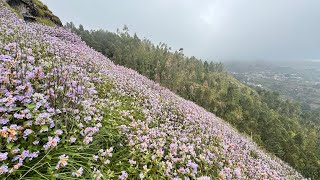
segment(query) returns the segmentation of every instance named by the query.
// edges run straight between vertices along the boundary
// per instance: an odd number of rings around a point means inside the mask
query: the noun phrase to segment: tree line
[[[185,56],[182,48],[174,52],[166,43],[161,43],[154,45],[149,39],[141,39],[135,34],[131,35],[126,25],[121,31],[119,30],[115,33],[104,30],[85,30],[83,26],[75,27],[74,23],[67,23],[66,27],[70,29],[77,34],[91,47],[105,55],[117,64],[131,68],[166,87],[184,98],[194,102],[227,121],[233,125],[241,132],[250,135],[254,141],[286,162],[299,171],[305,176],[314,179],[320,179],[320,111],[302,111],[299,103],[293,102],[283,98],[277,93],[268,91],[261,89],[253,89],[243,84],[227,73],[224,68],[222,63],[216,63],[204,61],[193,56],[189,57]]]

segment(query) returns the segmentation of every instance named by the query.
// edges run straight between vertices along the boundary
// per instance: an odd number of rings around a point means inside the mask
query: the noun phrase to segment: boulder
[[[17,10],[23,17],[25,21],[31,22],[35,22],[40,19],[44,20],[49,21],[58,26],[62,26],[62,24],[59,18],[52,13],[48,8],[48,7],[38,0],[3,0],[5,1],[13,8]]]

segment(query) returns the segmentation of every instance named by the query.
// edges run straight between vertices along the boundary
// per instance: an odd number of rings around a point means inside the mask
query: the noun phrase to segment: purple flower
[[[58,136],[62,135],[63,133],[64,132],[60,129],[59,129],[55,131],[55,135]]]
[[[92,142],[93,138],[88,136],[86,136],[83,141],[85,144],[90,144],[88,143]]]
[[[23,119],[24,117],[24,115],[23,114],[15,113],[14,116],[16,119]]]
[[[69,157],[64,154],[59,156],[59,160],[55,168],[55,169],[59,169],[61,167],[65,167],[68,163],[68,161]]]
[[[120,172],[123,174],[119,175],[119,179],[123,180],[127,179],[128,175],[126,172],[127,171],[122,171]]]
[[[189,161],[187,165],[188,166],[190,166],[193,170],[192,174],[193,172],[193,174],[197,174],[197,169],[198,165],[196,163]]]
[[[234,173],[238,179],[239,178],[241,177],[241,169],[238,167],[234,169]]]
[[[0,107],[0,112],[6,112],[8,110],[4,107]]]
[[[73,143],[77,140],[76,139],[75,137],[71,137],[70,140],[71,143]]]
[[[8,119],[0,118],[0,124],[2,124],[3,125],[8,123],[10,121]]]
[[[35,59],[33,56],[27,56],[27,61],[31,63],[33,63]]]
[[[60,142],[60,138],[56,136],[57,137],[52,138],[54,137],[49,136],[48,139],[48,141],[43,147],[47,150],[50,148],[56,147],[59,142]]]
[[[26,159],[24,158],[29,157],[29,150],[26,150],[22,151],[20,158],[22,159]]]
[[[2,153],[0,151],[0,161],[3,161],[7,159],[8,152]]]
[[[1,167],[0,165],[0,175],[1,175],[8,172],[8,165],[7,167],[4,163]]]
[[[28,135],[30,135],[33,131],[30,129],[26,129],[23,134],[25,134],[22,136],[26,139]]]

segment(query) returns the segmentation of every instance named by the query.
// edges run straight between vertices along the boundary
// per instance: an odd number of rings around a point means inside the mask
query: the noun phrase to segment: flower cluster
[[[75,56],[67,52],[60,51],[59,48],[65,46],[65,42],[59,40],[55,37],[46,35],[46,28],[37,24],[29,25],[19,19],[9,10],[0,3],[0,33],[1,39],[0,50],[0,143],[3,145],[0,150],[0,157],[3,164],[1,174],[6,173],[10,173],[18,169],[24,165],[25,160],[31,161],[40,155],[44,155],[47,151],[51,151],[58,146],[62,142],[67,142],[71,144],[88,144],[93,141],[94,134],[98,132],[101,127],[102,113],[98,107],[101,103],[97,99],[97,93],[94,84],[100,78],[95,78],[90,69],[84,68],[84,64],[79,64],[79,62],[74,62]],[[61,158],[56,168],[67,165],[66,158],[60,157]],[[39,32],[37,28],[43,28]]]
[[[304,179],[301,175],[277,158],[270,156],[224,121],[193,103],[185,100],[134,71],[124,67],[115,65],[101,54],[86,46],[79,37],[62,28],[47,27],[39,24],[28,24],[18,18],[0,2],[0,141],[1,145],[0,154],[0,178],[5,177],[38,158],[45,157],[48,152],[63,148],[69,145],[77,145],[84,147],[95,141],[95,135],[101,130],[105,121],[101,107],[106,107],[112,110],[117,107],[119,103],[100,98],[96,90],[108,80],[114,84],[112,91],[120,96],[129,97],[134,99],[139,103],[131,105],[141,109],[144,117],[135,117],[131,111],[124,110],[118,114],[130,123],[120,125],[121,132],[126,139],[126,144],[121,144],[121,148],[127,148],[129,154],[125,162],[131,167],[124,167],[115,173],[119,179],[129,179],[134,178],[147,179],[157,175],[169,179]],[[114,151],[112,147],[105,150],[100,150],[92,157],[93,161],[103,165],[104,169],[111,168]],[[58,171],[70,166],[72,155],[65,153],[54,158],[59,160],[54,168]],[[71,176],[77,178],[85,176],[87,169],[83,167],[78,167],[67,173]],[[94,179],[101,179],[105,177],[105,170],[94,167],[87,167],[92,169]],[[252,151],[257,155],[252,157]]]
[[[113,147],[110,148],[105,150],[101,149],[99,150],[97,155],[93,155],[93,158],[92,158],[95,163],[97,163],[98,160],[99,162],[100,163],[106,165],[110,164],[110,162],[109,158],[113,156],[112,155]]]

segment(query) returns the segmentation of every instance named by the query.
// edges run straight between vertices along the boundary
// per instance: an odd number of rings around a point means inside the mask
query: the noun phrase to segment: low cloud
[[[181,0],[155,0],[151,1],[147,0],[120,0],[116,1],[106,0],[95,0],[91,1],[83,0],[70,0],[66,1],[58,0],[44,0],[51,10],[61,18],[63,22],[73,21],[77,24],[83,24],[86,28],[95,29],[101,28],[114,31],[126,24],[132,32],[135,32],[142,37],[146,37],[156,43],[161,42],[165,42],[175,49],[184,48],[185,54],[192,55],[209,60],[279,60],[320,59],[320,25],[318,21],[320,18],[320,1],[314,0],[270,0],[266,1],[258,0],[254,1],[250,0],[205,0],[201,1]]]

